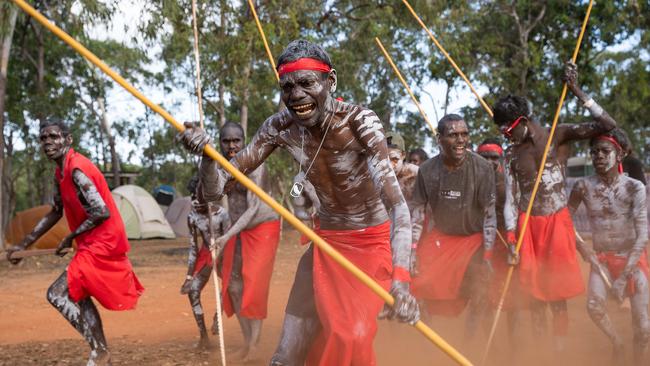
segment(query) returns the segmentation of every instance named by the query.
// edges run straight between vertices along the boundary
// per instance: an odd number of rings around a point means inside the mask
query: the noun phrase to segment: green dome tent
[[[111,192],[124,222],[128,239],[175,238],[175,234],[166,219],[160,207],[151,195],[141,187],[133,185],[127,185],[118,187]]]

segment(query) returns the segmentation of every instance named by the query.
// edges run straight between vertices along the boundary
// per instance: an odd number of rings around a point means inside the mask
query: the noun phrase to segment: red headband
[[[600,140],[607,141],[613,144],[618,150],[623,151],[623,149],[619,142],[615,140],[615,139],[609,136],[601,135],[595,139]],[[620,164],[619,162],[618,169],[619,174],[623,174],[623,167],[621,162]]]
[[[477,151],[478,153],[485,152],[495,152],[499,154],[501,156],[503,155],[503,151],[502,147],[496,144],[495,144],[487,143],[489,144],[484,144],[479,146]]]
[[[330,72],[332,68],[325,63],[321,61],[311,58],[301,58],[291,62],[290,62],[279,65],[278,70],[279,76],[296,71],[301,70],[310,70],[324,72]]]

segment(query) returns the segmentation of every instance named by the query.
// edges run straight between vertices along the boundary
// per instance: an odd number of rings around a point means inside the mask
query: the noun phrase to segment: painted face
[[[509,140],[515,144],[521,143],[528,136],[527,118],[523,116],[520,116],[509,124],[505,124],[499,127],[502,134]]]
[[[412,153],[414,154],[410,154],[409,159],[409,163],[419,166],[423,162],[420,155],[418,154]]]
[[[478,154],[490,162],[495,170],[499,168],[501,156],[497,152],[491,151],[482,151],[484,152],[479,152]]]
[[[618,165],[622,159],[622,155],[615,145],[608,141],[602,140],[597,140],[592,146],[590,152],[594,168],[597,174],[602,175],[609,173],[613,169],[618,169]]]
[[[65,137],[62,132],[59,126],[48,126],[40,130],[39,139],[42,150],[47,157],[51,160],[56,161],[60,160],[68,151],[72,141],[71,136]]]
[[[456,165],[460,164],[464,159],[466,155],[466,151],[469,141],[469,135],[468,128],[464,120],[454,121],[447,124],[445,131],[438,136],[438,141],[441,148],[441,152],[444,157],[452,161]]]
[[[404,152],[396,148],[389,148],[388,155],[392,165],[393,169],[396,173],[401,171],[401,170],[403,166],[403,161],[405,156]]]
[[[334,70],[329,73],[327,77],[323,77],[321,72],[309,70],[299,70],[282,75],[279,82],[281,90],[281,98],[294,120],[301,125],[305,127],[311,127],[323,120],[326,110],[326,103],[330,95],[331,88],[335,88],[336,84],[336,74]]]
[[[228,159],[232,159],[243,147],[244,142],[244,138],[242,133],[240,129],[231,127],[227,127],[221,131],[220,138],[220,145],[221,151]]]

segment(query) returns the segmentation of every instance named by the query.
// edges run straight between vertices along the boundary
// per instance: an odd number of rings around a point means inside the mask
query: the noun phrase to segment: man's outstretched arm
[[[559,145],[573,140],[588,139],[607,132],[615,128],[617,125],[616,121],[597,103],[585,93],[581,89],[577,82],[578,74],[576,65],[572,63],[567,63],[564,72],[563,80],[566,82],[568,87],[572,92],[589,111],[594,121],[577,124],[562,124],[557,127],[556,140]]]

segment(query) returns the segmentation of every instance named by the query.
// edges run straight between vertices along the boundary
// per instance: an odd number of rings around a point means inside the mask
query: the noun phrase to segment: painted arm
[[[281,128],[280,126],[283,122],[282,113],[273,116],[266,120],[257,132],[250,143],[232,159],[231,163],[243,173],[247,174],[255,170],[275,149],[278,145],[276,139]],[[207,202],[219,201],[223,195],[227,193],[235,182],[233,177],[208,156],[203,155],[199,167],[199,178],[204,187],[204,197]],[[211,141],[204,130],[192,123],[185,123],[186,130],[178,135],[177,139],[186,149],[195,154],[202,154],[204,147]]]
[[[633,213],[635,232],[637,233],[635,242],[630,252],[626,266],[622,274],[628,277],[636,267],[640,258],[644,253],[645,246],[648,240],[648,233],[646,199],[645,187],[640,183],[635,185],[635,189],[633,201]]]
[[[61,255],[62,250],[71,246],[74,238],[98,226],[110,217],[110,213],[105,203],[91,179],[78,169],[74,169],[72,174],[73,182],[75,186],[77,196],[82,205],[86,215],[86,219],[71,233],[62,240],[57,249],[57,254]]]
[[[188,225],[190,233],[190,245],[188,251],[188,267],[187,271],[186,280],[190,280],[193,275],[195,270],[196,261],[198,257],[198,234],[196,231],[196,227],[190,222],[190,218],[188,215]],[[189,214],[192,215],[192,213]]]
[[[509,232],[516,232],[518,217],[518,205],[516,201],[517,197],[518,186],[514,171],[511,166],[512,162],[510,160],[508,153],[506,156],[506,162],[504,165],[505,189],[505,195],[506,193],[504,208],[504,217],[506,229]]]
[[[410,213],[389,160],[387,146],[381,122],[374,112],[367,110],[362,110],[355,118],[352,124],[354,132],[360,143],[366,150],[369,172],[376,187],[378,187],[387,210],[390,214],[392,223],[391,244],[393,255],[393,266],[408,271],[410,256],[411,232]]]
[[[484,213],[483,232],[483,243],[486,259],[490,257],[490,253],[492,252],[496,235],[497,224],[496,209],[495,207],[496,203],[496,193],[495,174],[489,174],[493,172],[488,170],[486,180],[483,182],[480,187],[481,192],[479,197],[482,197]]]
[[[42,218],[39,221],[32,231],[25,237],[17,245],[7,249],[7,259],[13,264],[17,264],[21,260],[14,260],[10,259],[12,253],[18,251],[27,249],[37,240],[56,224],[60,220],[63,215],[63,206],[60,193],[59,185],[55,182],[54,185],[54,200],[52,209]]]
[[[577,83],[578,75],[576,64],[567,63],[564,73],[563,79],[567,84],[568,87],[589,111],[595,121],[578,124],[562,124],[557,127],[556,136],[556,141],[560,145],[573,140],[588,139],[609,131],[615,128],[617,124],[615,120],[599,105],[582,90]]]
[[[569,197],[568,206],[571,216],[575,217],[576,213],[584,199],[585,185],[584,180],[579,180],[573,187]],[[576,242],[576,248],[579,253],[584,260],[592,263],[592,264],[597,262],[594,252],[589,248],[581,240],[577,239]]]
[[[419,320],[420,315],[417,301],[411,294],[409,288],[410,276],[411,238],[411,226],[409,209],[403,196],[388,156],[388,149],[381,122],[374,112],[367,110],[362,110],[351,123],[352,129],[361,145],[365,148],[369,172],[376,187],[378,187],[383,201],[391,217],[391,240],[393,271],[393,279],[390,292],[396,301],[391,308],[387,304],[379,317],[395,318],[399,320],[413,324]]]
[[[232,237],[246,228],[258,212],[259,209],[262,203],[258,197],[250,191],[247,191],[247,208],[241,215],[236,222],[232,224],[226,232],[220,237],[216,239],[216,245],[220,248]],[[255,184],[259,185],[262,183],[257,179],[255,179]]]
[[[412,231],[412,243],[416,244],[419,240],[424,229],[423,227],[426,215],[426,206],[428,202],[427,193],[423,175],[422,174],[422,170],[419,170],[417,176],[412,199],[412,215],[411,219]]]

